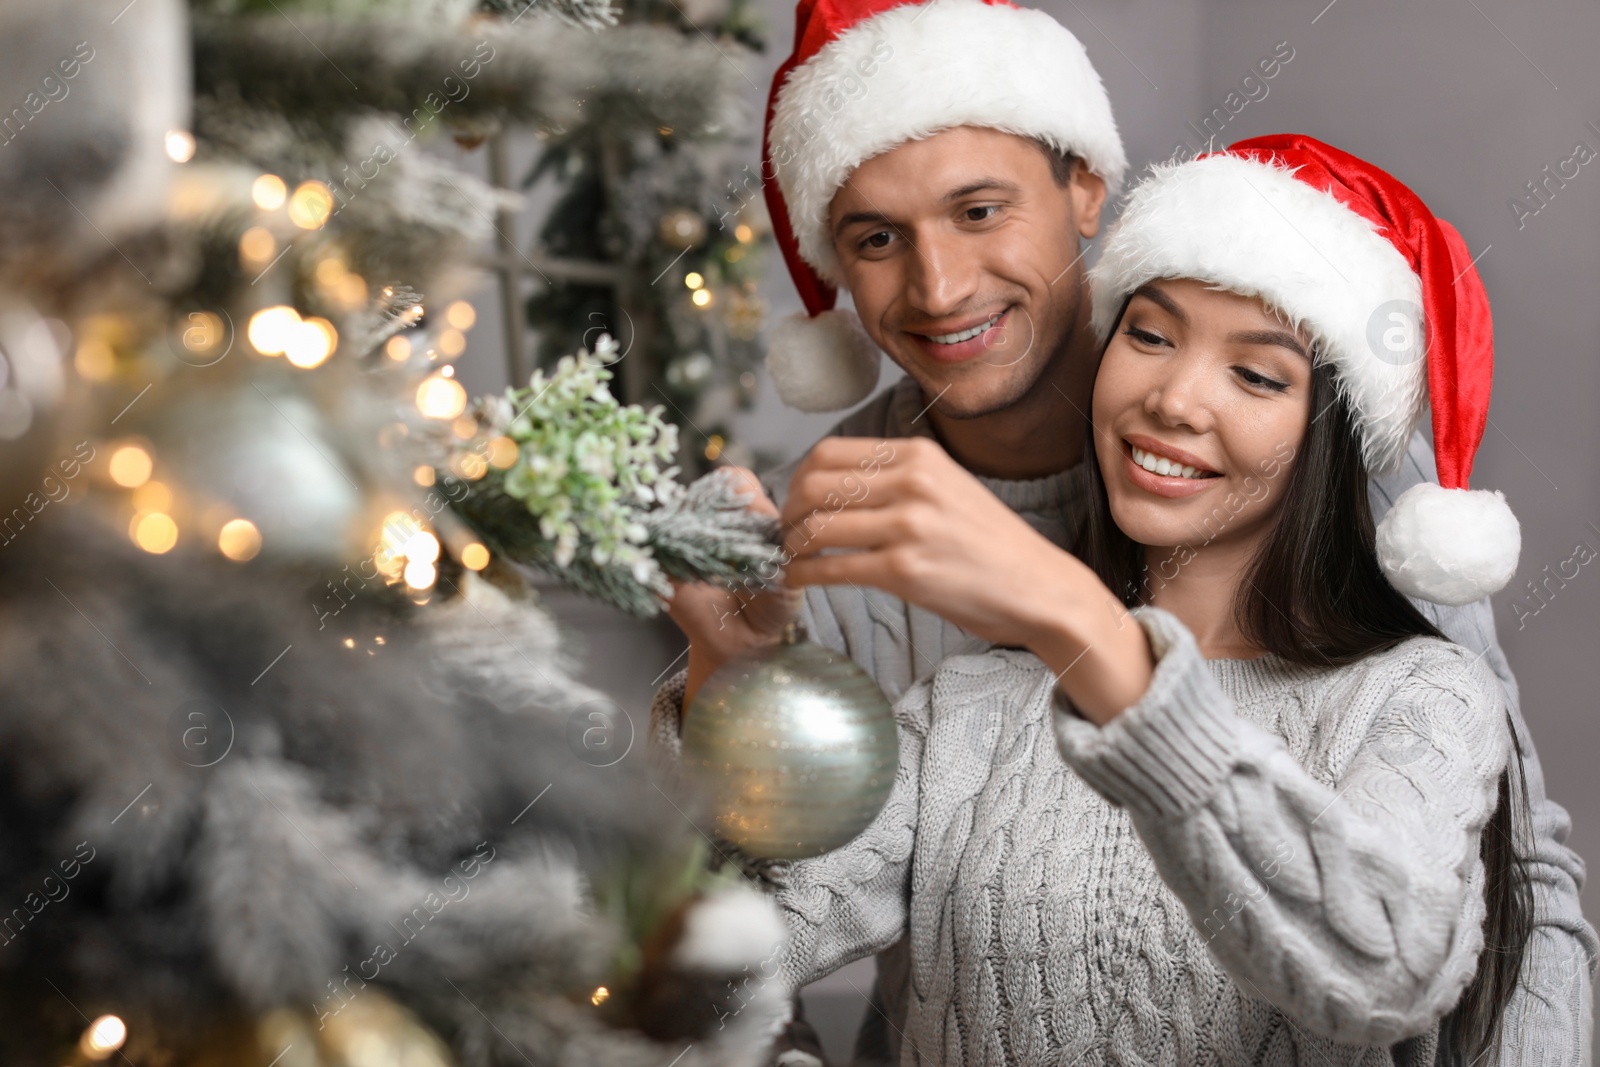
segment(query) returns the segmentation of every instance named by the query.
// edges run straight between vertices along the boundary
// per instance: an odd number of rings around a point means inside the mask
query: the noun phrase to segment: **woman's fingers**
[[[811,556],[824,548],[882,548],[908,541],[919,532],[915,527],[914,514],[907,506],[856,511],[846,510],[837,513],[814,512],[804,521],[788,528],[783,545],[785,551],[797,559]]]

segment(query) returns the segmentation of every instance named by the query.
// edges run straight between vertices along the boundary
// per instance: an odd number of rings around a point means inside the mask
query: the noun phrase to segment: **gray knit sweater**
[[[1504,1063],[1589,1064],[1590,984],[1600,946],[1577,906],[1584,864],[1565,844],[1569,823],[1566,812],[1546,798],[1541,770],[1517,708],[1515,681],[1494,636],[1493,620],[1486,601],[1457,610],[1418,604],[1441,629],[1494,671],[1508,695],[1528,774],[1536,842],[1532,866],[1538,924],[1522,988],[1508,1012]],[[900,698],[918,680],[932,675],[945,660],[987,650],[988,644],[923,609],[875,589],[839,586],[807,588],[804,617],[815,641],[848,654],[872,674],[892,700]],[[1054,544],[1070,548],[1082,517],[1082,466],[1045,478],[1013,481],[979,478],[992,491]],[[908,1024],[912,995],[910,943],[904,939],[879,955],[879,980],[858,1049],[858,1064],[899,1061],[899,1035]],[[835,427],[835,434],[894,437],[931,435],[926,420],[918,417],[925,406],[914,382],[906,378]],[[1400,475],[1372,483],[1373,505],[1380,513],[1405,487],[1432,476],[1431,453],[1418,437]],[[675,749],[683,679],[681,672],[661,687],[652,713],[652,734],[663,755]],[[958,760],[960,774],[993,774],[993,754],[973,749]],[[762,478],[767,490],[781,505],[794,463]],[[1116,937],[1121,923],[1096,915],[1097,937]],[[1131,836],[1111,842],[1112,855],[1143,850]],[[1074,803],[1056,814],[1069,822],[1080,809]],[[1103,987],[1084,1004],[1093,1006],[1109,995]],[[1141,1025],[1171,1027],[1175,1020],[1146,1020]],[[1093,898],[1078,897],[1079,915]],[[1220,899],[1210,910],[1232,907]]]
[[[1417,638],[1346,669],[1311,671],[1277,659],[1205,661],[1182,623],[1162,611],[1140,610],[1158,662],[1148,694],[1103,730],[1064,709],[1049,668],[1023,650],[953,656],[899,699],[901,759],[894,790],[881,817],[850,845],[776,873],[792,939],[780,971],[796,987],[910,935],[910,996],[901,1047],[903,1064],[1248,1064],[1433,1062],[1438,1024],[1474,974],[1484,912],[1477,836],[1490,815],[1509,744],[1502,699],[1492,674],[1457,645]],[[1398,1057],[1377,1048],[1413,1039]]]

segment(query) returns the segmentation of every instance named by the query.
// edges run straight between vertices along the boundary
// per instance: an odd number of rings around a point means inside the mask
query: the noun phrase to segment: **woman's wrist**
[[[1103,726],[1138,701],[1147,690],[1154,672],[1154,656],[1143,628],[1126,607],[1096,579],[1091,582],[1073,582],[1065,591],[1053,594],[1053,602],[1035,625],[1035,637],[1027,646],[1055,673],[1058,688],[1087,719]]]

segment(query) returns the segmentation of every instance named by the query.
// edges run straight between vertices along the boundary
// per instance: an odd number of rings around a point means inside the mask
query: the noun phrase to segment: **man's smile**
[[[1011,309],[1007,308],[983,317],[960,322],[936,323],[927,329],[906,332],[917,341],[918,347],[935,359],[948,362],[963,361],[984,354],[1002,340]]]

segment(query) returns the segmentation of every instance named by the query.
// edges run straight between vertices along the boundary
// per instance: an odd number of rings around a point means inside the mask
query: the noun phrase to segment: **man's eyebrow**
[[[850,212],[842,216],[834,227],[834,232],[836,236],[852,226],[864,223],[876,225],[893,226],[891,220],[880,212],[872,211]]]
[[[979,192],[991,190],[1016,194],[1022,191],[1019,185],[999,178],[983,177],[970,182],[947,193],[943,200],[948,203],[959,200]]]
[[[1226,340],[1231,343],[1280,346],[1291,350],[1303,357],[1308,356],[1305,347],[1290,333],[1278,330],[1257,330],[1237,331],[1228,335]]]
[[[1138,287],[1132,295],[1144,297],[1157,305],[1184,324],[1189,324],[1189,318],[1179,305],[1167,294],[1151,283],[1147,283]]]

